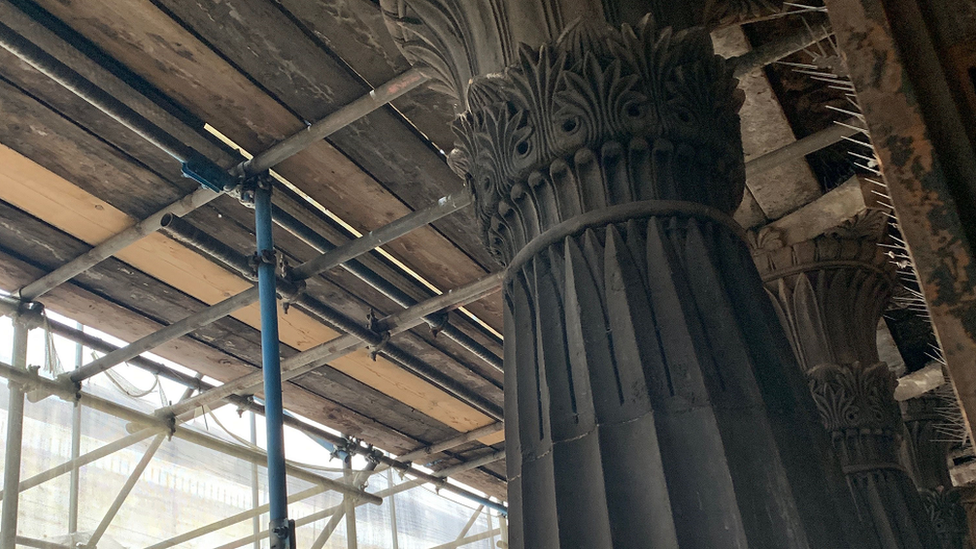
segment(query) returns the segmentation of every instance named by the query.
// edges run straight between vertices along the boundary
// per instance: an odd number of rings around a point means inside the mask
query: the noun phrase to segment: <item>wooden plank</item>
[[[61,147],[45,142],[46,150],[54,149],[58,153],[39,156],[47,166],[62,155],[71,158],[66,164],[55,164],[55,171],[131,215],[142,216],[179,195],[168,187],[175,186],[182,193],[190,192],[193,185],[188,179],[166,174],[179,174],[179,166],[171,157],[131,132],[46,76],[31,68],[0,48],[0,74],[21,89],[29,89],[34,97],[43,100],[44,106],[25,97],[11,87],[0,83],[0,100],[9,114],[8,123],[23,127],[43,126],[36,132],[4,132],[9,144],[20,150],[33,151],[31,143],[40,132],[57,134],[67,140]],[[230,198],[222,198],[190,215],[190,219],[200,219],[199,226],[207,227],[208,232],[240,250],[253,248],[253,215]],[[344,269],[335,269],[329,277],[342,289],[330,288],[326,302],[354,318],[362,318],[371,307],[389,314],[401,308]],[[425,327],[412,331],[427,344],[414,346],[415,339],[407,336],[400,341],[410,351],[431,358],[429,346],[437,348],[482,376],[500,382],[498,373],[446,338],[433,338]],[[361,261],[420,301],[431,295],[428,290],[420,290],[416,282],[368,255]],[[349,237],[337,232],[310,211],[297,213],[305,222],[334,242],[345,242]],[[277,247],[285,251],[300,250],[307,253],[298,255],[302,261],[310,258],[314,250],[284,231],[278,231]],[[58,113],[125,153],[121,159],[117,151],[100,143],[85,147],[84,143],[95,141],[90,135],[52,113],[50,109],[57,109]],[[123,188],[105,185],[113,177],[96,177],[109,167],[98,164],[96,158],[112,166],[113,172],[125,179]],[[173,126],[179,122],[172,122],[165,128],[182,135],[192,132],[192,128]],[[460,380],[470,373],[446,360],[447,369],[455,368]],[[131,155],[155,174],[132,168]],[[237,234],[226,225],[229,218],[241,224],[241,234]],[[462,319],[459,325],[478,340],[479,334]],[[479,340],[500,355],[500,347],[482,336]],[[142,201],[140,190],[149,187],[157,193]],[[216,158],[228,164],[230,156],[215,148]],[[287,197],[278,192],[276,203],[287,201]],[[332,282],[318,276],[324,285],[331,286]],[[86,64],[76,61],[74,65],[83,70]],[[147,186],[142,179],[150,178],[155,181]],[[472,379],[472,388],[478,387],[478,379]],[[56,42],[52,45],[59,51],[64,50]],[[75,154],[63,153],[84,147]],[[8,15],[7,11],[0,7],[0,14]],[[79,171],[93,177],[78,176]],[[133,89],[126,95],[138,95]]]
[[[147,0],[72,0],[66,1],[44,0],[40,4],[182,105],[249,150],[260,150],[303,127],[303,123]],[[278,171],[301,186],[308,194],[361,230],[371,230],[409,212],[409,208],[327,143],[321,142],[280,165]],[[390,244],[389,249],[407,264],[442,288],[458,287],[485,274],[463,252],[432,229],[421,229]],[[501,319],[500,302],[495,298],[476,305],[475,314],[498,327]]]
[[[281,0],[280,5],[311,34],[338,56],[366,81],[375,86],[410,68],[410,64],[402,55],[385,25],[380,7],[376,3],[359,0],[335,0],[328,2],[309,2],[301,0]],[[455,100],[425,86],[393,102],[397,109],[434,143],[446,152],[453,148],[454,136],[449,126],[455,117]]]
[[[113,258],[105,261],[75,279],[76,286],[115,303],[128,302],[127,309],[165,325],[204,307],[203,303],[164,285],[152,278]],[[453,435],[456,431],[391,398],[329,368],[323,368],[328,374],[315,388],[299,382],[294,383],[311,393],[322,395],[342,406],[370,418],[373,423],[417,440],[439,440]],[[38,257],[31,263],[46,270],[88,249],[87,245],[0,201],[0,242],[4,243],[5,252],[21,257]],[[192,338],[210,345],[255,368],[261,361],[260,332],[234,319],[226,318],[191,333]],[[283,345],[282,356],[295,355],[296,350]]]
[[[762,229],[775,231],[786,246],[814,238],[852,218],[867,208],[861,179],[856,175],[843,184],[806,205],[767,225]]]
[[[330,368],[323,368],[295,383],[285,384],[285,405],[293,411],[394,452],[455,436],[456,431]],[[121,339],[133,339],[145,325],[151,331],[204,305],[175,290],[168,290],[158,282],[115,259],[109,259],[68,284],[54,290],[47,301],[53,310],[89,325],[94,325]],[[0,287],[11,290],[40,273],[87,248],[85,244],[0,201],[0,242],[15,249],[0,248]],[[156,350],[157,354],[224,381],[253,370],[260,359],[259,336],[255,330],[232,319],[222,320]],[[118,296],[143,304],[150,303],[155,312],[164,311],[161,318],[147,319],[144,312],[117,303]],[[492,481],[483,473],[475,473],[470,480],[482,489],[498,491],[498,486],[484,488],[484,483]],[[43,258],[37,266],[15,259],[27,255]],[[201,340],[224,346],[223,352],[200,342]],[[455,462],[450,454],[432,458]],[[290,356],[295,350],[284,346],[283,355]],[[485,448],[474,442],[472,449]]]
[[[206,40],[209,45],[305,120],[317,120],[369,92],[370,88],[302,32],[276,5],[265,0],[213,0],[191,3],[174,0],[160,0],[159,4],[181,23]],[[462,181],[448,167],[444,157],[391,109],[385,107],[337,132],[328,139],[336,147],[411,208],[418,209],[436,202],[440,198],[463,189]],[[434,224],[438,229],[482,266],[497,269],[497,264],[481,243],[472,210],[457,213]],[[273,52],[273,55],[254,55],[255,51]]]
[[[5,146],[0,146],[0,163],[6,167],[0,178],[0,199],[17,207],[90,244],[95,244],[133,223],[133,219],[106,202],[100,200]],[[121,260],[206,303],[213,304],[250,286],[248,282],[177,243],[157,233],[135,243],[117,254]],[[459,402],[443,391],[419,379],[386,360],[370,360],[367,352],[359,352],[334,362],[333,367],[461,431],[466,431],[491,422],[490,418]],[[304,350],[335,337],[336,333],[298,310],[286,315],[279,315],[280,336],[283,342],[299,350]],[[234,317],[253,327],[259,326],[259,311],[256,304],[234,313]]]
[[[746,93],[746,100],[739,113],[741,119],[743,148],[747,160],[755,158],[797,140],[765,74],[760,70],[739,78],[739,88]],[[817,198],[821,193],[821,186],[804,158],[799,158],[749,178],[746,183],[750,194],[767,219],[775,220]],[[746,53],[751,48],[740,26],[731,26],[712,32],[716,53],[728,57]]]

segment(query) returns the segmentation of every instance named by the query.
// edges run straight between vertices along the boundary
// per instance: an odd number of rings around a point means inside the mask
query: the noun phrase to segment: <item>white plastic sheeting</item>
[[[99,545],[100,549],[144,548],[252,508],[251,464],[178,439],[165,441],[116,516]],[[88,533],[94,530],[152,438],[81,467],[78,533],[68,536],[69,474],[64,475],[21,493],[18,534],[55,543],[84,542]],[[421,486],[395,495],[396,533],[389,498],[381,506],[363,505],[356,509],[359,549],[425,549],[455,542],[475,511],[474,505],[438,495],[430,486]],[[72,404],[52,397],[37,403],[28,403],[24,423],[22,481],[70,459]],[[178,400],[183,388],[163,380],[157,389],[139,398],[131,397],[101,374],[87,383],[84,390],[147,412],[158,406],[161,399]],[[125,421],[93,410],[82,408],[81,454],[128,435]],[[291,428],[285,437],[288,459],[316,465],[315,473],[339,480],[341,462],[331,459],[327,450]],[[214,411],[221,424],[205,417],[197,418],[191,425],[227,439],[249,437],[249,418],[228,407]],[[254,535],[251,519],[177,545],[189,549],[210,549]],[[289,505],[289,516],[298,520],[341,503],[341,496],[331,491]],[[45,361],[44,332],[35,329],[31,334],[28,364],[42,365]],[[297,529],[298,547],[310,547],[329,519],[322,519]],[[387,472],[371,476],[367,491],[378,492],[407,480]],[[474,537],[499,526],[499,518],[483,511],[465,536]],[[156,381],[140,370],[123,366],[117,370],[135,387],[150,388]],[[55,349],[65,370],[73,367],[74,344],[55,337]],[[10,335],[9,318],[0,320],[0,360],[9,360]],[[348,547],[343,520],[324,547],[338,549]],[[6,431],[7,390],[0,390],[0,438]],[[495,548],[499,536],[487,536],[463,547],[473,549]],[[309,483],[289,478],[289,493],[293,494],[313,487]],[[259,486],[265,485],[265,469],[259,468]],[[258,433],[263,434],[263,418],[258,418]],[[249,548],[254,544],[242,541],[239,546]],[[362,467],[365,462],[355,461],[354,468]],[[260,435],[256,444],[264,445]],[[90,361],[90,352],[82,353]],[[265,527],[266,516],[259,522]]]

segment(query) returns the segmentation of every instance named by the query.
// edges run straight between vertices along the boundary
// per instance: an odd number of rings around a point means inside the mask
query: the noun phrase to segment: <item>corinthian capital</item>
[[[901,424],[900,410],[893,396],[897,380],[884,363],[877,363],[865,367],[855,363],[850,365],[840,364],[820,364],[808,372],[810,387],[823,422],[829,432],[883,432],[889,434],[899,434]]]
[[[473,190],[486,244],[504,263],[533,238],[555,225],[588,212],[637,201],[685,201],[729,215],[736,209],[744,190],[744,172],[737,111],[743,100],[724,58],[714,55],[708,34],[702,28],[673,32],[646,16],[634,29],[625,24],[620,31],[603,25],[574,24],[554,42],[536,49],[520,48],[516,61],[502,73],[475,78],[467,89],[467,110],[454,124],[458,140],[450,162]]]

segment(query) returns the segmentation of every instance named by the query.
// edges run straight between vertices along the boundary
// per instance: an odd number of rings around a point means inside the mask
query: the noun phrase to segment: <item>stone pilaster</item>
[[[466,80],[458,74],[477,74],[489,55],[453,50],[448,56],[475,60],[462,70],[447,67],[446,54],[431,55],[430,44],[469,44],[470,30],[456,32],[423,18],[435,3],[455,24],[476,11],[454,2],[398,2],[394,11],[399,38],[451,88],[463,87],[451,164],[472,190],[485,244],[507,267],[505,298],[506,442],[508,450],[510,545],[513,549],[766,548],[866,548],[852,522],[853,506],[808,389],[765,293],[740,229],[729,217],[742,199],[745,175],[737,112],[742,100],[729,66],[713,53],[708,33],[698,28],[674,31],[647,19],[618,31],[600,24],[573,24],[537,48],[519,47],[501,70]]]
[[[894,399],[895,377],[878,358],[875,330],[892,291],[893,269],[879,244],[885,233],[887,213],[870,210],[823,236],[786,246],[769,239],[755,241],[754,256],[767,291],[808,380],[823,423],[832,438],[862,520],[869,526],[881,548],[898,549],[936,547],[938,542],[915,485],[900,460],[903,426],[898,404]]]

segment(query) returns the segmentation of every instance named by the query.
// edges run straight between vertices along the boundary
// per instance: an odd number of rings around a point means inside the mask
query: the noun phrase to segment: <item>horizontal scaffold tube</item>
[[[401,333],[421,324],[425,316],[451,306],[462,305],[489,295],[499,289],[504,272],[498,272],[420,303],[416,306],[390,316],[382,320],[383,328],[392,336]],[[365,346],[364,342],[355,335],[345,334],[283,360],[281,366],[283,380],[291,379],[311,371],[329,362]],[[179,416],[193,410],[198,407],[211,404],[233,394],[247,393],[260,386],[262,379],[261,372],[254,372],[231,381],[179,403],[158,410],[156,414],[164,416]]]
[[[503,422],[496,422],[431,445],[418,448],[395,458],[383,457],[381,471],[391,467],[411,475],[416,470],[410,463],[443,452],[469,442],[495,434],[504,428]],[[165,425],[143,428],[123,438],[108,444],[80,457],[77,461],[66,462],[21,482],[20,492],[68,472],[72,467],[87,464],[158,433],[160,429],[169,429],[169,422]],[[322,439],[346,451],[375,458],[377,454],[374,449],[364,444],[357,444],[343,437],[318,428],[286,414],[283,419],[285,424],[309,436]],[[200,391],[207,391],[218,387],[200,379],[143,357],[138,357],[129,362],[133,365],[159,376]],[[47,325],[50,332],[100,352],[108,354],[119,347],[55,320],[50,320]],[[264,415],[264,407],[251,398],[238,395],[230,395],[223,400],[244,410]],[[471,468],[485,465],[485,456],[459,464]],[[458,488],[457,494],[470,499],[480,497]],[[494,461],[503,458],[493,453]]]
[[[291,271],[300,273],[299,279],[315,275],[372,250],[427,224],[467,206],[471,199],[466,192],[459,196],[451,196],[440,199],[435,205],[409,214],[315,258]],[[61,382],[75,384],[142,353],[211,323],[255,302],[258,297],[257,287],[254,287],[185,318],[112,353],[69,373],[63,374]]]
[[[132,409],[114,402],[82,392],[67,390],[55,381],[41,377],[35,373],[16,369],[7,363],[0,362],[0,376],[16,383],[32,388],[36,388],[69,401],[77,400],[80,404],[143,427],[164,427],[175,436],[192,443],[233,457],[261,465],[265,464],[265,454],[261,451],[231,443],[217,438]],[[294,477],[314,484],[318,484],[344,494],[359,498],[364,498],[370,503],[378,504],[383,503],[381,499],[363,491],[294,466],[288,466],[288,473]]]

